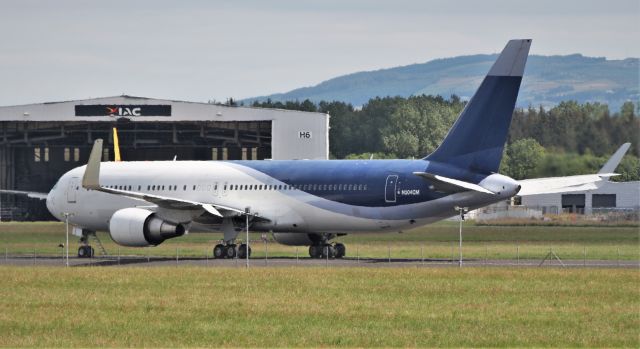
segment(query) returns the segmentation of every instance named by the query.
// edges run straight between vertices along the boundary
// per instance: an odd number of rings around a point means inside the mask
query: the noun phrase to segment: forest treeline
[[[638,114],[638,106],[631,102],[625,103],[619,111],[611,112],[606,104],[594,103],[580,104],[574,101],[566,101],[550,109],[539,108],[515,109],[500,172],[518,179],[548,176],[558,176],[596,172],[622,143],[631,142],[632,146],[616,172],[623,174],[617,180],[640,180],[639,140],[640,136],[640,118]],[[359,110],[344,102],[321,102],[316,104],[308,100],[303,101],[275,102],[271,101],[255,102],[252,106],[329,113],[330,117],[330,153],[332,158],[370,158],[372,154],[376,158],[421,158],[432,152],[442,140],[466,103],[455,95],[448,99],[437,96],[420,95],[406,98],[400,97],[373,98]]]

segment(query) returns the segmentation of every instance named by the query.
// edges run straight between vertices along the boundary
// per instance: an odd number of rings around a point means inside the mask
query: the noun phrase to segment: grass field
[[[79,347],[95,346],[118,347],[176,347],[189,346],[260,347],[404,347],[443,346],[454,347],[513,346],[566,347],[640,347],[640,273],[634,269],[619,270],[583,269],[430,269],[415,268],[387,269],[341,268],[215,269],[192,267],[170,268],[86,268],[0,267],[0,347]]]
[[[464,242],[463,251],[465,258],[514,259],[518,255],[524,259],[542,259],[552,249],[564,259],[583,259],[586,251],[586,259],[631,260],[640,260],[640,231],[638,227],[610,227],[606,226],[584,227],[558,226],[479,226],[468,220],[463,228]],[[456,222],[440,222],[400,234],[396,233],[381,234],[377,233],[350,235],[336,239],[347,244],[347,255],[353,257],[387,258],[390,250],[392,258],[417,258],[448,259],[457,254],[458,226]],[[38,223],[0,223],[0,248],[6,248],[10,254],[33,254],[35,248],[36,255],[58,255],[63,251],[57,246],[65,241],[65,224],[52,222]],[[175,256],[177,249],[180,256],[204,257],[205,253],[211,254],[212,247],[221,238],[221,234],[211,233],[200,234],[196,233],[167,241],[158,247],[146,248],[129,248],[121,247],[112,242],[107,233],[98,234],[110,254],[166,256]],[[253,256],[260,259],[267,253],[271,256],[295,256],[296,248],[275,243],[253,245]],[[308,256],[306,247],[301,247],[296,250],[301,257]],[[71,252],[75,253],[77,237],[71,236]],[[252,234],[251,240],[258,240],[261,234]]]

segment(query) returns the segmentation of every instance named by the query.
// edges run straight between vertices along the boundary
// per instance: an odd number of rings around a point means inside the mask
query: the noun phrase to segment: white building
[[[637,216],[640,209],[640,181],[628,182],[615,182],[605,181],[600,183],[598,189],[560,193],[529,195],[514,198],[511,202],[506,201],[476,210],[476,220],[488,220],[506,218],[541,218],[546,214],[572,213],[589,215],[607,212],[627,212]]]
[[[545,213],[568,213],[591,214],[594,210],[615,208],[620,209],[638,209],[640,206],[640,181],[628,182],[615,182],[605,181],[595,190],[548,194],[530,195],[521,197],[521,205],[533,209],[539,208]]]
[[[86,163],[94,140],[100,138],[105,139],[103,161],[114,160],[112,128],[117,127],[122,158],[126,161],[143,160],[170,160],[176,157],[180,160],[258,160],[327,159],[329,155],[329,114],[321,113],[221,105],[130,96],[120,96],[0,107],[0,188],[30,191],[48,192],[60,176],[70,169]],[[0,194],[3,210],[10,210],[13,216],[25,219],[50,219],[44,203],[29,199]]]

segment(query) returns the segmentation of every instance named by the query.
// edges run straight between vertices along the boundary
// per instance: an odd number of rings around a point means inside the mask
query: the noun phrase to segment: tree
[[[506,150],[507,156],[503,158],[504,165],[500,168],[507,171],[505,174],[515,179],[523,179],[531,176],[544,157],[545,153],[545,149],[536,140],[529,138],[518,140],[508,146]]]

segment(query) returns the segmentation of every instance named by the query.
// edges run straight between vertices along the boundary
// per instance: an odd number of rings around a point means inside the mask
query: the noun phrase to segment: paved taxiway
[[[458,267],[458,260],[434,259],[427,259],[423,261],[419,259],[359,259],[351,258],[327,260],[304,258],[270,258],[268,259],[250,259],[250,267],[290,267],[294,266],[305,267],[378,267],[386,268],[401,267]],[[163,257],[120,256],[122,257],[102,257],[90,259],[83,259],[74,257],[69,259],[70,266],[77,267],[115,267],[119,266],[140,267],[194,266],[209,267],[245,267],[246,263],[244,259],[221,260],[198,258],[183,258],[179,259]],[[551,267],[585,267],[622,268],[640,268],[640,261],[620,260],[565,260],[559,261],[554,259],[545,261],[542,266]],[[0,265],[65,267],[65,260],[60,257],[9,256],[0,260]],[[508,260],[504,259],[496,260],[473,259],[463,261],[463,266],[472,267],[539,267],[543,260]]]

